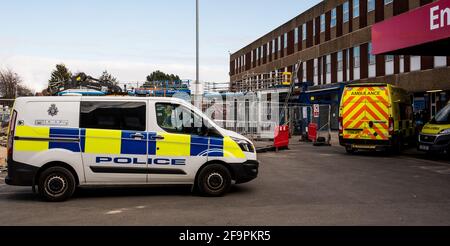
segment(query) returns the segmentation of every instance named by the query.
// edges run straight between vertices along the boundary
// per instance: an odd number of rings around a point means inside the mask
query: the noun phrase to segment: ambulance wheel
[[[76,182],[75,178],[71,172],[65,168],[61,167],[52,167],[43,171],[39,177],[38,184],[39,194],[41,197],[43,199],[50,202],[60,202],[65,201],[71,197],[75,191],[76,187]]]
[[[347,147],[345,148],[348,155],[349,154],[354,154],[356,151],[357,150],[351,147]]]
[[[403,139],[399,137],[395,142],[390,151],[392,155],[393,154],[401,154],[403,152],[404,146]]]
[[[224,166],[219,164],[211,164],[202,169],[199,174],[197,180],[197,188],[201,195],[213,197],[217,197],[222,196],[230,190],[232,179],[230,171]]]

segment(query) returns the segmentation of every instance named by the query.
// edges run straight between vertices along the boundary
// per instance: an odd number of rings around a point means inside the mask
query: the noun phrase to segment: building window
[[[331,73],[331,55],[327,55],[326,58],[326,73],[329,74]]]
[[[80,113],[80,128],[99,129],[117,130],[140,131],[146,131],[146,113],[147,111],[145,102],[102,102],[100,101],[94,102],[85,101],[81,102]]]
[[[256,51],[256,60],[259,60],[259,48],[257,48]]]
[[[331,83],[331,55],[327,55],[325,59],[326,59],[326,64],[325,68],[326,72],[326,79],[324,84],[329,83]]]
[[[354,61],[354,68],[356,68],[360,67],[360,47],[358,46],[359,47],[354,47],[353,51]]]
[[[253,64],[254,58],[254,53],[252,49],[251,54],[251,61]]]
[[[299,32],[298,28],[295,28],[294,31],[294,43],[297,44],[299,40],[299,36],[297,35],[299,35],[298,30]]]
[[[314,18],[313,23],[313,38],[316,34],[316,22]]]
[[[281,51],[281,36],[279,36],[278,39],[278,51]]]
[[[334,8],[331,12],[331,28],[335,27],[336,25],[336,8]]]
[[[276,39],[272,40],[272,53],[275,53],[276,49],[275,47],[276,45],[276,41],[274,40]]]
[[[410,71],[417,71],[421,69],[421,56],[411,56],[410,59]]]
[[[303,81],[306,81],[307,75],[306,62],[304,62],[302,63],[303,69],[302,68],[303,73]]]
[[[447,61],[445,56],[435,56],[434,59],[434,67],[445,67],[447,65]]]
[[[339,71],[343,71],[343,55],[342,51],[339,51],[337,54],[338,70]]]
[[[264,46],[261,46],[260,50],[261,48],[260,57],[262,60],[264,53],[263,52],[264,50]]]
[[[324,32],[326,27],[325,16],[325,14],[322,14],[320,17],[320,32]]]
[[[266,50],[268,57],[270,53],[270,42],[268,42],[267,45],[267,52]]]
[[[392,62],[394,60],[394,56],[392,55],[386,55],[385,57],[385,61],[388,62]]]
[[[384,0],[384,4],[387,5],[393,2],[393,0]]]
[[[244,55],[243,58],[243,65],[245,68],[246,62],[246,55]]]
[[[349,21],[349,2],[345,2],[343,5],[343,22],[345,23]]]
[[[355,18],[359,17],[360,13],[359,4],[359,0],[353,0],[353,18]]]
[[[284,35],[284,49],[286,49],[288,45],[288,35],[286,32]]]
[[[306,24],[305,22],[302,26],[302,34],[303,32],[302,36],[302,40],[305,41],[307,37],[307,31]]]
[[[314,59],[314,76],[317,76],[318,74],[318,59]]]
[[[368,12],[370,12],[374,10],[375,10],[375,0],[366,0],[368,1],[367,6],[368,4]]]
[[[368,53],[369,59],[369,65],[374,65],[376,62],[376,56],[372,54],[372,43],[371,41],[368,45],[368,51],[369,55]]]

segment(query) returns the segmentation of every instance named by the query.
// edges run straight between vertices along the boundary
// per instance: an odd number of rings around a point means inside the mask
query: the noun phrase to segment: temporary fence
[[[311,139],[313,142],[330,143],[331,139],[331,133],[332,111],[332,106],[327,104],[325,105],[320,105],[316,104],[312,106],[312,122],[311,120],[310,126],[316,127],[317,135]]]
[[[0,146],[6,146],[6,136],[9,123],[10,116],[11,114],[11,110],[14,103],[14,99],[0,99]]]
[[[285,105],[277,102],[241,100],[223,101],[217,102],[205,100],[201,103],[203,111],[219,125],[224,128],[241,134],[253,140],[274,140],[278,131],[280,126],[286,126],[289,130],[289,136],[303,136],[306,140],[311,125],[316,125],[317,134],[313,140],[314,142],[325,138],[326,142],[330,140],[332,125],[332,117],[334,117],[331,105],[308,105],[292,103],[287,105],[287,110],[285,110]]]
[[[10,116],[12,107],[14,103],[14,100],[12,99],[0,99],[0,122],[1,128],[4,128],[8,126]]]

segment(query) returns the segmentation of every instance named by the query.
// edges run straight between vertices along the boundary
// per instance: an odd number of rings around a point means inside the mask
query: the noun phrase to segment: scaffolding
[[[293,72],[280,72],[276,71],[269,73],[248,73],[243,76],[242,80],[236,82],[230,83],[230,90],[234,92],[252,92],[290,87],[293,82]]]

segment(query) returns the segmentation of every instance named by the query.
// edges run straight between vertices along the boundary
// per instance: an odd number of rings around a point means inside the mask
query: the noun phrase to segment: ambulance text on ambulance
[[[380,91],[356,91],[351,93],[352,96],[378,96],[380,95]]]

